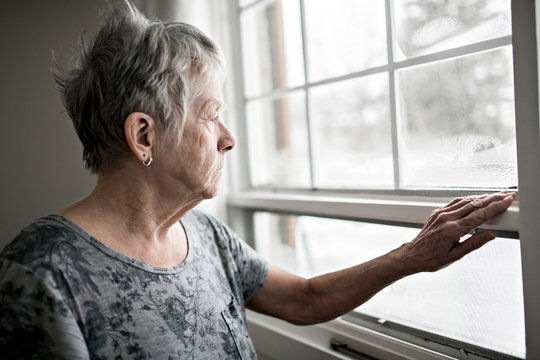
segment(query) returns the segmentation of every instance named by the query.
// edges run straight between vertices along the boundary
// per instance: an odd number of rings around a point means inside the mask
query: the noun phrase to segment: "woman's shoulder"
[[[31,268],[37,265],[57,259],[74,247],[77,241],[77,235],[61,217],[56,215],[50,215],[37,219],[21,230],[19,234],[9,243],[5,247],[0,254],[0,259],[18,263],[23,266]]]
[[[199,232],[206,233],[204,232],[209,232],[220,237],[230,237],[233,233],[231,229],[225,224],[216,218],[212,215],[198,209],[193,209],[185,215],[181,222],[185,225],[193,224],[197,228]]]

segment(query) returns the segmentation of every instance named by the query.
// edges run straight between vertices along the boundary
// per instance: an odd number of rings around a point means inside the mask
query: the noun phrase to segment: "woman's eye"
[[[206,119],[204,120],[214,124],[219,121],[223,118],[223,110],[221,109],[215,109],[217,110],[210,111],[206,113],[206,115],[201,117],[202,119]]]
[[[217,113],[211,116],[210,115],[210,120],[214,123],[220,121],[222,119],[223,115],[223,114],[221,111]]]

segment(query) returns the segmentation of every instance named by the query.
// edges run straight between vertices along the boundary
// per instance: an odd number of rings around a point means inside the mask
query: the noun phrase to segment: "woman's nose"
[[[220,151],[227,152],[233,149],[236,144],[236,141],[234,137],[229,129],[224,123],[220,121],[219,124],[221,131],[221,135],[218,144],[218,150]]]

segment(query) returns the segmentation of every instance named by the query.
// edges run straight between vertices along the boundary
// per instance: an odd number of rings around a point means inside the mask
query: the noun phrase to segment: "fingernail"
[[[503,200],[503,201],[508,202],[508,201],[512,201],[514,200],[514,196],[512,195],[508,195],[510,196],[506,196]]]

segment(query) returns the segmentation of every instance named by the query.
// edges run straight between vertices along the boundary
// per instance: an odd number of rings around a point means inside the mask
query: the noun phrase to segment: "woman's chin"
[[[211,184],[202,191],[202,197],[205,199],[210,199],[215,197],[218,195],[219,185],[219,180],[218,182]]]

